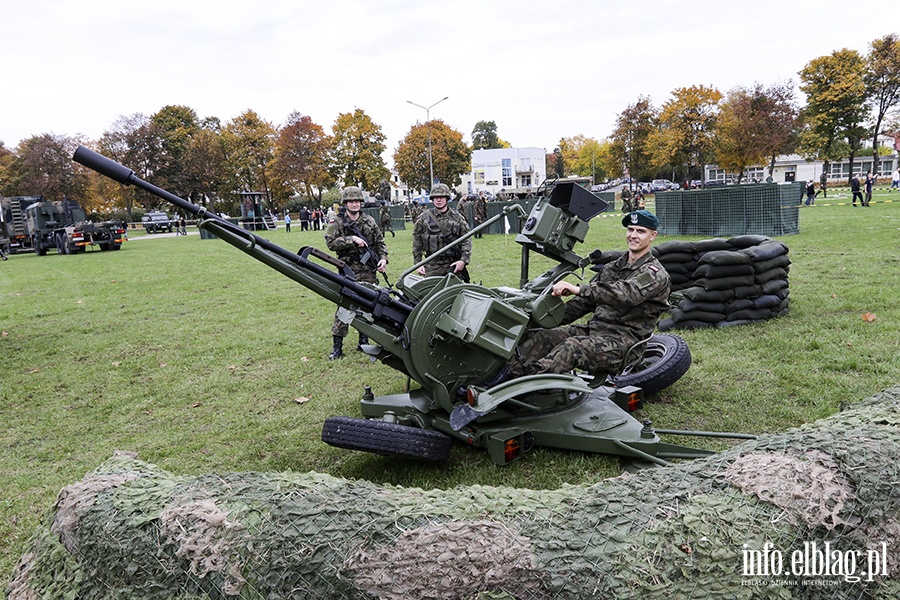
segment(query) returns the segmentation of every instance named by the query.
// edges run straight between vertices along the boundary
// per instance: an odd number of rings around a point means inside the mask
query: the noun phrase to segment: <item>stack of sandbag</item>
[[[658,327],[660,331],[676,328],[724,327],[762,321],[786,314],[789,302],[788,274],[790,262],[787,245],[764,236],[745,235],[726,239],[714,239],[695,242],[674,241],[660,244],[652,250],[672,278],[671,317],[661,320]]]

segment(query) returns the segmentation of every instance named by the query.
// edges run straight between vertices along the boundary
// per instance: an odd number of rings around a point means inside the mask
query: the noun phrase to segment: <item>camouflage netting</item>
[[[177,477],[125,454],[113,457],[80,482],[64,488],[45,524],[35,533],[7,591],[7,598],[166,598],[482,598],[660,598],[900,598],[900,582],[896,577],[900,531],[900,387],[895,387],[818,422],[742,444],[710,458],[619,477],[587,486],[569,486],[550,491],[475,486],[431,491],[344,480],[320,474],[235,473]],[[793,555],[811,544],[822,550],[827,541],[831,576],[806,558],[807,573],[791,574]],[[749,550],[762,556],[768,542],[767,558],[782,554],[784,572],[778,577],[745,569]],[[870,569],[866,557],[885,558]]]

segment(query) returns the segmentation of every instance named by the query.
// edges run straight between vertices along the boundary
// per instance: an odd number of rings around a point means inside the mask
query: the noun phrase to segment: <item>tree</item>
[[[552,154],[548,155],[547,166],[548,164],[548,171],[558,178],[562,178],[566,177],[566,165],[561,146],[565,145],[561,139],[560,146],[555,147]]]
[[[615,129],[612,134],[610,150],[613,158],[619,160],[620,169],[624,169],[627,174],[634,178],[640,178],[650,174],[650,158],[648,141],[651,134],[656,128],[656,112],[651,103],[649,97],[640,96],[636,102],[630,105],[617,116]]]
[[[882,130],[882,125],[889,112],[900,104],[900,37],[896,34],[890,34],[878,39],[870,43],[870,51],[866,59],[867,65],[864,81],[875,112],[872,131],[874,155],[873,167],[874,173],[878,174],[878,137]]]
[[[154,172],[154,183],[159,186],[179,196],[187,198],[191,196],[193,186],[184,167],[186,158],[193,138],[200,130],[199,120],[194,109],[179,105],[167,105],[149,118],[153,133],[159,138],[159,152]]]
[[[275,157],[272,167],[273,177],[284,183],[296,192],[301,192],[308,198],[317,198],[320,204],[323,191],[334,184],[334,179],[328,170],[332,140],[324,132],[323,128],[307,116],[295,111],[289,115],[287,122],[279,132],[275,147]]]
[[[100,153],[132,169],[139,178],[153,182],[153,176],[161,160],[161,149],[155,127],[147,116],[140,113],[135,113],[129,116],[121,116],[116,119],[110,129],[104,132],[98,143]],[[132,186],[121,186],[105,177],[100,177],[90,174],[93,193],[99,197],[110,198],[115,206],[124,207],[127,221],[133,221],[132,212],[135,201],[150,209],[156,208],[162,205],[162,201],[149,193]]]
[[[664,103],[659,113],[659,127],[648,136],[649,152],[652,165],[657,168],[684,164],[689,174],[693,166],[702,167],[713,148],[714,133],[719,104],[723,97],[722,93],[712,87],[694,85],[688,88],[680,88],[673,91],[671,99]]]
[[[826,172],[830,161],[849,155],[851,177],[854,158],[864,131],[862,127],[867,113],[866,102],[867,98],[864,79],[865,61],[855,50],[843,49],[812,60],[799,72],[801,81],[800,88],[807,97],[807,103],[802,112],[805,124],[800,136],[799,149],[806,157],[824,160]]]
[[[191,190],[190,198],[195,204],[203,205],[210,201],[219,201],[223,200],[219,193],[222,187],[225,176],[225,153],[219,125],[217,120],[207,120],[193,135],[181,162],[184,180]]]
[[[503,147],[497,133],[497,124],[493,121],[482,121],[477,122],[472,132],[473,149],[494,149]]]
[[[0,141],[0,195],[15,195],[14,193],[10,193],[6,188],[7,177],[6,170],[12,162],[15,156],[12,150],[8,149],[2,141]]]
[[[603,178],[602,164],[597,163],[601,153],[601,145],[596,139],[585,137],[582,133],[571,137],[561,138],[559,148],[562,154],[564,163],[568,167],[569,173],[584,177],[589,176],[595,181]]]
[[[80,139],[54,134],[43,134],[26,139],[21,142],[15,155],[5,170],[4,193],[11,195],[40,195],[51,201],[67,198],[80,201],[87,212],[92,208],[87,201],[88,179],[83,169],[77,167],[71,158],[77,146],[81,143]]]
[[[338,115],[332,128],[332,163],[331,172],[334,178],[343,186],[358,185],[365,189],[373,189],[381,180],[389,177],[390,173],[382,157],[386,148],[384,144],[386,138],[380,126],[374,123],[362,109],[356,109],[351,113],[342,113]]]
[[[751,89],[739,87],[729,92],[727,99],[721,106],[716,127],[715,146],[718,164],[727,171],[738,173],[740,181],[747,167],[764,163],[769,160],[769,176],[773,172],[776,155],[791,152],[796,144],[796,133],[798,110],[793,102],[792,83],[776,84],[767,88],[757,83]]]
[[[411,189],[430,189],[429,138],[430,134],[432,162],[434,170],[435,179],[452,187],[461,184],[460,174],[471,171],[471,151],[463,140],[463,135],[447,125],[441,120],[432,120],[423,124],[414,125],[395,150],[393,158],[398,175]]]
[[[226,125],[222,133],[226,172],[222,196],[239,192],[260,191],[265,193],[269,209],[273,210],[268,173],[269,168],[274,156],[274,144],[275,132],[274,127],[252,110],[247,110]]]

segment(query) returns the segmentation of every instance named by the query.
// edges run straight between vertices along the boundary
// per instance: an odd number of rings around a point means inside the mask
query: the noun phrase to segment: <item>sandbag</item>
[[[721,264],[705,263],[700,265],[693,271],[693,276],[698,279],[705,278],[720,278],[738,276],[751,276],[755,274],[755,270],[751,264]]]
[[[743,235],[737,236],[728,239],[728,243],[736,249],[741,249],[762,244],[772,240],[769,237],[761,235]]]
[[[719,250],[705,253],[697,259],[698,265],[708,263],[719,265],[726,265],[749,264],[754,260],[748,255],[744,254],[740,251],[735,251]]]
[[[772,241],[738,251],[740,253],[746,255],[751,261],[763,261],[771,259],[781,255],[788,254],[788,247],[780,242],[775,241]]]

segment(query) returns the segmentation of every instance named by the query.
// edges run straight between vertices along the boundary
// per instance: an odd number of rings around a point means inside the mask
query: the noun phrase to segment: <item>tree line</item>
[[[872,140],[874,164],[878,165],[878,135],[900,130],[897,110],[900,105],[900,36],[891,33],[870,43],[868,55],[846,48],[812,60],[797,74],[807,103],[801,107],[795,98],[793,81],[737,87],[724,94],[712,86],[695,85],[674,90],[670,98],[659,107],[654,107],[649,97],[642,96],[619,113],[611,136],[601,141],[581,136],[563,138],[548,158],[548,171],[557,175],[575,174],[600,180],[626,173],[639,180],[660,176],[701,180],[704,164],[714,163],[741,178],[748,167],[767,165],[771,176],[777,155],[798,153],[808,160],[823,160],[827,171],[831,161],[849,158],[851,166],[860,154],[864,140]]]
[[[190,106],[169,105],[150,115],[121,116],[95,141],[52,133],[24,139],[14,151],[0,143],[0,195],[42,195],[51,199],[73,198],[90,211],[107,216],[122,210],[130,221],[133,208],[156,209],[161,201],[138,189],[120,186],[72,162],[75,146],[85,144],[135,170],[137,176],[201,205],[214,206],[217,212],[236,213],[241,191],[265,191],[272,212],[299,207],[303,203],[326,204],[335,199],[341,186],[358,185],[368,190],[389,190],[390,171],[383,158],[386,137],[380,127],[361,109],[339,114],[328,133],[308,116],[295,111],[278,127],[249,109],[225,124],[215,117],[200,118]],[[768,164],[770,175],[777,155],[797,152],[809,159],[831,161],[860,155],[863,141],[871,138],[877,164],[879,134],[898,129],[897,109],[900,104],[900,39],[896,33],[872,41],[867,55],[844,49],[813,59],[798,74],[806,105],[798,105],[792,81],[735,88],[724,94],[712,86],[696,85],[676,89],[659,108],[642,95],[618,114],[612,134],[601,140],[580,135],[562,138],[547,158],[547,174],[593,176],[596,181],[627,174],[639,180],[659,176],[702,178],[702,165],[712,163],[741,177],[748,167]],[[472,145],[466,144],[462,133],[437,118],[412,126],[393,153],[394,169],[410,190],[429,190],[431,166],[436,179],[455,187],[470,169],[472,149],[509,147],[499,136],[495,121],[479,121],[471,133]]]

